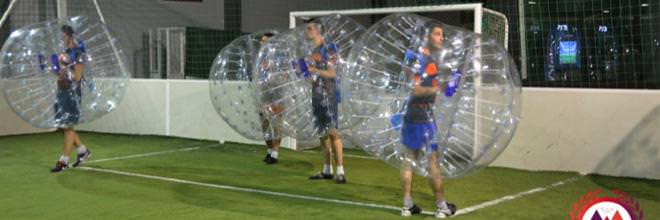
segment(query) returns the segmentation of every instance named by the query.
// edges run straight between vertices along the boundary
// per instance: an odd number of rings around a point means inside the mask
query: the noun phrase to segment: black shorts
[[[315,119],[314,124],[317,132],[321,134],[327,133],[330,129],[335,128],[333,129],[338,129],[338,106],[336,100],[329,100],[323,103],[319,102],[313,102],[313,114]]]
[[[80,118],[80,111],[82,93],[79,86],[74,89],[58,90],[56,96],[56,102],[54,106],[55,116],[55,124],[59,127],[71,127],[78,123]]]

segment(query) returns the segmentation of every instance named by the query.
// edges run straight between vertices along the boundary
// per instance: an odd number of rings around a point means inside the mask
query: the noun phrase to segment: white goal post
[[[296,19],[300,18],[305,19],[313,17],[318,17],[332,14],[351,15],[367,15],[382,14],[405,13],[443,12],[470,11],[474,11],[474,25],[473,32],[481,34],[486,34],[496,38],[502,43],[504,47],[508,49],[509,29],[508,19],[504,14],[484,7],[482,3],[471,3],[467,4],[458,4],[438,5],[403,7],[372,8],[360,9],[336,10],[302,11],[293,11],[289,13],[289,28],[296,28]],[[484,26],[484,24],[490,24],[490,22],[500,23],[494,27]]]
[[[396,13],[417,13],[442,12],[473,11],[474,20],[473,31],[479,34],[484,34],[497,39],[505,49],[508,49],[509,29],[508,19],[504,14],[484,7],[482,3],[470,3],[468,4],[458,4],[436,5],[423,6],[403,7],[373,8],[359,9],[337,10],[305,11],[293,11],[289,13],[289,28],[295,28],[297,24],[297,19],[306,19],[334,14],[338,14],[350,16],[355,15],[393,14]],[[290,138],[288,144],[296,149],[300,148],[297,144],[295,139]],[[481,144],[481,139],[475,134],[474,141],[475,145]],[[478,102],[475,105],[475,118],[480,110],[480,106]],[[474,121],[475,130],[480,129],[480,124],[478,120]],[[481,76],[474,79],[476,85],[481,84]],[[480,99],[481,95],[481,91],[476,91],[475,98]],[[477,153],[475,148],[474,156]]]

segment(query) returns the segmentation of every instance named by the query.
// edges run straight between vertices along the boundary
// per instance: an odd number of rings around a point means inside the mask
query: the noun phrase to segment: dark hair
[[[263,33],[262,36],[263,37],[268,37],[269,38],[274,36],[275,34],[271,32],[265,32],[267,33]]]
[[[442,23],[436,22],[431,22],[431,24],[430,22],[428,26],[429,28],[429,33],[430,33],[434,30],[432,29],[438,28],[442,30],[444,30],[444,25]]]
[[[71,26],[67,25],[63,25],[61,28],[61,30],[65,35],[69,36],[73,36],[74,32],[73,28]]]
[[[318,27],[319,31],[322,31],[323,30],[323,26],[319,19],[313,18],[311,18],[304,21],[305,24],[314,24]]]

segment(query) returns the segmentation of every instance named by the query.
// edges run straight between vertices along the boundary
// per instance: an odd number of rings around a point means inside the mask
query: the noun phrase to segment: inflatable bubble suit
[[[2,89],[6,100],[11,107],[20,117],[33,126],[43,128],[68,127],[96,119],[116,109],[124,95],[127,79],[130,74],[127,69],[125,56],[119,44],[104,24],[86,17],[70,17],[63,20],[52,20],[23,27],[12,32],[2,48],[0,57]],[[82,70],[82,77],[76,80],[76,69]],[[65,37],[64,32],[72,33],[71,37]]]
[[[255,64],[257,94],[262,102],[262,106],[268,116],[284,134],[302,140],[308,140],[326,135],[333,128],[344,127],[342,123],[347,123],[340,113],[342,95],[339,88],[343,66],[354,43],[364,32],[364,27],[352,19],[341,15],[330,15],[324,17],[316,18],[314,22],[305,24],[274,37],[265,45],[261,48]]]
[[[358,120],[359,124],[353,127],[354,141],[367,152],[378,157],[395,166],[413,170],[420,175],[442,175],[449,178],[458,177],[489,164],[503,151],[512,137],[518,122],[521,86],[516,66],[505,50],[497,41],[463,29],[444,24],[422,16],[407,14],[397,14],[386,17],[370,28],[354,46],[349,59],[350,69],[344,73],[342,86],[347,96],[345,111],[346,116]],[[436,173],[430,173],[431,168],[438,168]]]
[[[278,134],[273,128],[270,123],[264,123],[265,116],[261,116],[260,102],[257,98],[253,82],[254,64],[259,49],[269,38],[278,34],[278,30],[268,30],[264,31],[260,31],[237,38],[221,50],[214,61],[211,70],[209,79],[210,85],[210,96],[215,109],[230,127],[243,136],[249,139],[256,140],[270,139],[277,138]]]

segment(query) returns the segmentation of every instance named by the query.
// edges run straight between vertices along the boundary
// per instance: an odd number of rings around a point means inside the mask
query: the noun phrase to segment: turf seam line
[[[306,200],[326,202],[348,205],[376,208],[399,211],[401,209],[395,206],[361,202],[326,198],[320,197],[294,194],[264,190],[249,188],[225,185],[217,184],[205,183],[193,181],[174,178],[142,174],[108,169],[89,167],[79,167],[78,169],[96,172],[108,173],[112,174],[143,178],[147,179],[158,180],[177,183],[213,188],[236,191],[260,194]]]
[[[121,160],[137,158],[147,157],[160,155],[173,153],[182,152],[193,151],[201,149],[201,148],[217,146],[219,144],[213,144],[211,145],[192,147],[181,148],[172,150],[160,151],[147,153],[137,154],[124,156],[114,157],[95,160],[87,161],[84,164],[95,163],[110,161]]]
[[[541,192],[567,184],[578,180],[580,177],[573,177],[542,187],[538,187],[511,195],[507,195],[494,200],[492,200],[458,210],[456,215],[461,215],[470,213],[488,207],[497,205],[504,202],[516,199],[533,194]]]

